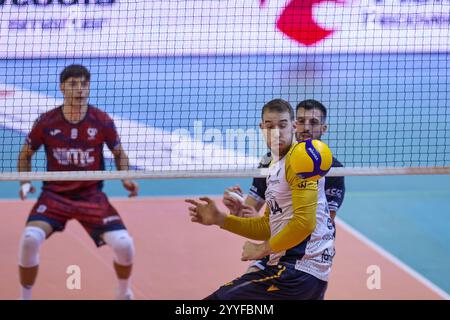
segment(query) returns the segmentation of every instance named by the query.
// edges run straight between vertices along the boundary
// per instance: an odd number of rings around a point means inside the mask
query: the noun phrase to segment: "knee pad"
[[[21,238],[20,242],[19,255],[19,265],[26,268],[37,266],[39,263],[39,249],[46,237],[45,231],[39,227],[31,226],[27,226],[24,231]]]
[[[127,230],[119,230],[115,231],[112,231],[104,233],[103,238],[106,243],[112,248],[115,254],[116,258],[116,263],[123,266],[128,266],[132,264],[135,252],[133,240],[129,234]]]

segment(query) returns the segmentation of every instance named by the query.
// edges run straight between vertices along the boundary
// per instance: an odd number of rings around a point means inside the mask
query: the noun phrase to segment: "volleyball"
[[[299,178],[311,181],[315,181],[326,175],[330,169],[333,161],[333,155],[327,144],[317,139],[310,139],[301,141],[291,150],[290,161],[292,168]]]

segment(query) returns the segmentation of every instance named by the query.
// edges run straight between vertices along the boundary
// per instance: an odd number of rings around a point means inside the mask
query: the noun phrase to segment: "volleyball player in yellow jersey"
[[[265,131],[267,144],[274,156],[267,182],[266,200],[267,208],[264,216],[251,218],[237,217],[220,211],[210,198],[204,197],[199,201],[191,199],[185,201],[192,204],[189,209],[192,221],[206,225],[216,225],[226,230],[250,239],[263,241],[259,243],[247,241],[243,246],[242,261],[263,259],[263,268],[254,272],[248,273],[224,285],[206,298],[209,299],[323,299],[327,286],[326,278],[321,279],[315,269],[320,269],[323,263],[328,269],[332,263],[330,257],[305,256],[307,246],[312,234],[316,229],[316,212],[318,197],[317,183],[300,179],[292,170],[290,152],[295,144],[294,137],[295,126],[294,121],[294,113],[289,103],[280,99],[275,99],[263,106],[260,128]],[[306,270],[299,265],[307,266]]]

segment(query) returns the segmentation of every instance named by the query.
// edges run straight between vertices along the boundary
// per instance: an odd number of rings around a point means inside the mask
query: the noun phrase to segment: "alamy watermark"
[[[229,128],[221,130],[217,128],[205,128],[202,121],[195,121],[192,130],[184,128],[177,129],[171,133],[171,139],[170,143],[171,147],[171,166],[180,166],[195,169],[230,169],[234,168],[239,169],[256,169],[260,158],[267,153],[269,149],[267,141],[270,141],[272,154],[278,154],[279,142],[279,129],[264,130],[253,128],[246,129],[238,128]]]
[[[77,265],[69,265],[66,270],[66,273],[69,275],[66,280],[66,288],[70,290],[81,290],[81,268]]]
[[[371,265],[367,267],[366,272],[369,276],[366,281],[366,285],[369,290],[380,290],[381,288],[381,268],[377,265]]]

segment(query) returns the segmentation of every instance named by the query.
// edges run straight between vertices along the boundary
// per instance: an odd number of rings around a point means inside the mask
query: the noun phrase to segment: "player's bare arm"
[[[120,144],[113,150],[111,150],[113,154],[115,163],[117,170],[129,170],[130,165],[129,163],[129,159],[121,144]],[[129,191],[129,197],[133,197],[138,195],[138,189],[139,189],[138,185],[135,181],[129,180],[122,180],[123,185],[125,189]]]
[[[31,165],[32,156],[34,155],[35,151],[31,149],[31,148],[26,142],[22,148],[19,154],[18,161],[18,172],[31,172],[31,168],[32,164]],[[32,186],[30,181],[20,181],[20,186],[19,195],[22,200],[26,199],[27,193],[34,193],[36,189]]]
[[[330,210],[330,217],[333,222],[335,221],[336,213],[336,211]]]

